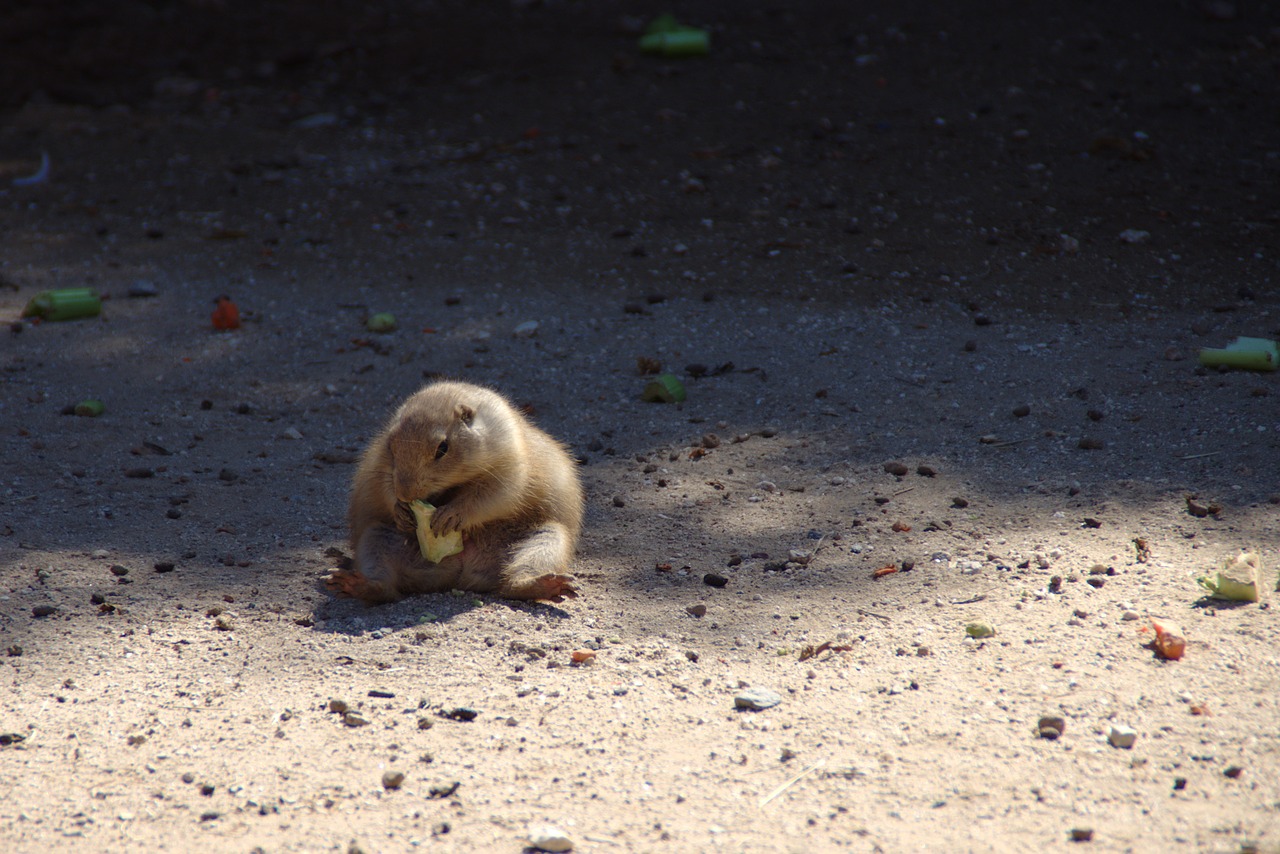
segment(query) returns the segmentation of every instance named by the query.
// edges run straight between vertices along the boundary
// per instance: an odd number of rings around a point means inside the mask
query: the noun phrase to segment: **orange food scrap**
[[[596,651],[587,649],[574,650],[571,654],[571,661],[575,664],[583,664],[593,660],[596,656]]]
[[[240,327],[240,320],[238,308],[234,302],[226,295],[217,297],[216,306],[211,318],[213,326],[216,330],[232,330]]]
[[[1208,704],[1194,704],[1190,706],[1190,714],[1194,716],[1212,716],[1212,713],[1207,705]]]
[[[891,564],[878,569],[873,572],[873,578],[877,579],[899,572],[898,566]]]
[[[1152,627],[1155,633],[1155,638],[1151,645],[1159,657],[1168,660],[1179,660],[1185,652],[1186,642],[1179,627],[1171,622],[1152,619]]]
[[[911,526],[903,522],[899,521],[892,524],[892,530],[899,533],[912,531]]]

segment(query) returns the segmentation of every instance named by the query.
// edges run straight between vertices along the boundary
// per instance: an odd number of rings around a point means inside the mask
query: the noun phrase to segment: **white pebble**
[[[550,852],[567,852],[573,849],[574,843],[564,831],[553,825],[546,824],[542,825],[533,825],[529,827],[528,837],[531,847],[541,851]]]
[[[1109,728],[1108,741],[1113,747],[1124,749],[1131,749],[1136,741],[1137,735],[1137,731],[1129,727],[1121,725],[1114,725]]]

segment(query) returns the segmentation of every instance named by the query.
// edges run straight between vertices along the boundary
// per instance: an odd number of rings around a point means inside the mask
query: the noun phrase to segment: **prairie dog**
[[[411,594],[456,589],[494,593],[512,599],[560,601],[578,595],[567,572],[575,550],[583,513],[583,492],[575,465],[564,446],[535,426],[495,391],[462,382],[435,382],[408,397],[363,453],[353,480],[348,514],[353,566],[335,571],[328,580],[329,587],[370,604],[397,600]],[[416,498],[436,506],[430,525],[437,536],[460,530],[463,536],[463,551],[433,564],[423,559],[415,535],[415,519],[408,505]]]

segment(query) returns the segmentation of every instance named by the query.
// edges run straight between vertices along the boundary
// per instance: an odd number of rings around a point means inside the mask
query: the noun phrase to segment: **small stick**
[[[890,618],[864,609],[856,609],[856,612],[861,615],[877,618],[886,622],[891,622]]]
[[[1221,454],[1221,451],[1211,452],[1188,455],[1176,458],[1180,460],[1190,460],[1210,457]]]
[[[915,489],[917,487],[911,486],[898,491],[891,494],[895,497],[907,493]]]
[[[758,806],[762,808],[784,792],[784,791],[821,766],[825,765],[826,759],[820,759],[803,770],[795,776],[777,788],[768,795],[761,799]]]
[[[987,590],[968,599],[960,600],[951,600],[949,603],[955,605],[970,604],[983,601],[994,588],[990,586]]]
[[[993,443],[989,446],[995,448],[1000,448],[1009,446],[1032,440],[1034,437],[1025,437],[1023,438],[1009,440]]]

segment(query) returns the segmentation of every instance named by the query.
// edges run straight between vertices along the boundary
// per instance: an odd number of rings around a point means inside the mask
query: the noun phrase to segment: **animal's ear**
[[[465,425],[470,426],[474,419],[475,414],[475,410],[471,407],[465,404],[460,403],[455,406],[455,416],[459,421]]]

